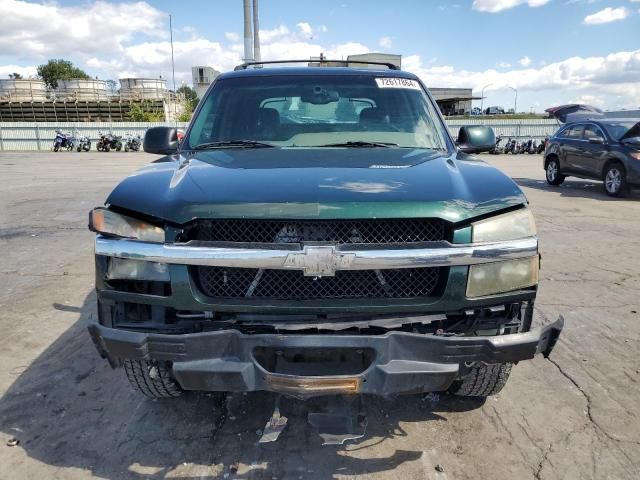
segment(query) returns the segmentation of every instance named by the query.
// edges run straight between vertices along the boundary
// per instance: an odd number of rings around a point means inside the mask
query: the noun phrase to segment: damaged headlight
[[[515,211],[500,215],[476,222],[472,223],[472,242],[478,243],[515,240],[535,236],[536,230],[534,219],[530,209],[525,208]]]
[[[538,281],[539,265],[539,256],[527,258],[476,265],[472,265],[469,269],[469,274],[467,286],[466,296],[470,298],[490,295],[512,291],[537,285]]]
[[[163,228],[148,223],[131,217],[119,214],[105,208],[100,207],[92,210],[89,215],[89,226],[90,230],[104,235],[141,240],[145,241],[162,243],[165,239],[165,233]]]

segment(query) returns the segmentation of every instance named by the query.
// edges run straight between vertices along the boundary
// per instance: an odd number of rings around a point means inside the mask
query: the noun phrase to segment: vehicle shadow
[[[275,443],[258,444],[259,436],[274,408],[276,395],[265,392],[222,396],[190,393],[176,400],[156,401],[145,398],[130,387],[122,370],[113,370],[99,357],[86,331],[87,324],[95,318],[95,294],[89,294],[79,309],[79,320],[54,342],[24,371],[16,373],[16,379],[0,400],[0,431],[19,440],[19,445],[11,448],[24,450],[28,456],[49,466],[86,471],[94,476],[113,479],[190,478],[332,478],[336,475],[366,475],[374,472],[393,471],[398,465],[422,459],[422,450],[394,449],[393,445],[377,446],[391,439],[408,436],[403,427],[408,422],[447,421],[440,413],[466,411],[480,408],[482,402],[441,395],[411,395],[388,399],[367,396],[363,403],[369,425],[364,437],[341,446],[323,446],[317,431],[307,421],[307,413],[314,403],[282,398],[280,412],[288,418],[288,425]]]
[[[551,186],[543,179],[535,179],[523,177],[511,177],[519,186],[550,192],[559,192],[562,197],[580,197],[596,199],[604,201],[636,200],[640,198],[640,190],[632,190],[624,197],[618,198],[608,196],[605,191],[602,182],[578,179],[567,179],[559,186]]]

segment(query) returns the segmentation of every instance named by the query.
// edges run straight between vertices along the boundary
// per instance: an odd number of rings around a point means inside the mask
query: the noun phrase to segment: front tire
[[[172,378],[169,370],[160,362],[140,360],[142,361],[124,360],[124,367],[127,377],[131,385],[137,390],[149,398],[164,399],[170,399],[179,397],[183,393],[180,387]]]
[[[610,164],[606,168],[603,177],[604,187],[606,192],[609,196],[616,197],[624,196],[626,192],[627,188],[626,173],[624,169],[618,162]]]
[[[469,367],[467,373],[453,383],[448,392],[458,396],[475,397],[485,397],[499,393],[503,388],[507,382],[512,368],[512,363],[490,364],[486,364],[478,362]]]
[[[560,173],[560,168],[558,160],[555,158],[553,158],[548,161],[546,169],[546,179],[549,184],[555,186],[562,184],[566,177]]]

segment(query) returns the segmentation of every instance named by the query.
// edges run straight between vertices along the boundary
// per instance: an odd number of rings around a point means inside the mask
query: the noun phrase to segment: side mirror
[[[589,143],[594,144],[600,144],[600,145],[604,144],[604,139],[603,139],[599,137],[591,137],[593,138],[588,138]]]
[[[150,127],[145,134],[143,144],[143,148],[145,152],[150,153],[166,155],[170,155],[177,152],[179,143],[177,129],[172,127]]]
[[[459,129],[458,139],[456,143],[460,151],[467,153],[478,153],[493,150],[496,145],[496,137],[492,128],[485,126],[464,126]]]

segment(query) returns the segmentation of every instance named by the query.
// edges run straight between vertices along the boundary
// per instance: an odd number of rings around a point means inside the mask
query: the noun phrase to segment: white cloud
[[[640,76],[640,49],[633,51],[624,51],[598,57],[573,57],[537,68],[528,68],[506,71],[498,71],[494,69],[479,71],[460,70],[449,66],[423,67],[418,56],[406,57],[403,61],[404,68],[419,75],[429,87],[466,87],[479,91],[484,85],[491,84],[484,92],[507,90],[509,86],[519,89],[519,98],[541,99],[542,93],[544,98],[556,99],[566,103],[568,99],[581,95],[592,95],[600,97],[608,108],[637,108],[640,104],[640,84],[637,80]]]
[[[527,56],[525,56],[518,61],[519,64],[525,67],[529,66],[532,62],[531,58]]]
[[[503,69],[512,67],[511,66],[511,64],[507,62],[502,61],[497,64],[497,65],[499,68],[503,68]]]
[[[225,34],[225,38],[228,40],[232,42],[236,42],[240,41],[240,35],[236,32],[226,32]]]
[[[313,33],[313,30],[310,24],[306,22],[301,22],[297,24],[298,29],[300,30],[302,34],[308,37],[312,37]]]
[[[584,23],[587,25],[593,25],[609,23],[615,21],[622,20],[628,17],[631,13],[627,8],[623,7],[615,8],[608,7],[595,13],[587,16],[584,19]]]
[[[391,49],[393,45],[393,41],[392,41],[391,37],[386,36],[379,38],[378,45],[381,47],[385,49]]]
[[[123,50],[123,44],[130,40],[134,34],[141,34],[153,37],[166,37],[168,20],[166,14],[145,2],[127,3],[110,3],[102,1],[87,4],[77,7],[63,6],[53,3],[38,4],[20,0],[1,0],[0,5],[0,52],[14,52],[19,44],[18,54],[23,57],[34,57],[42,59],[51,56],[59,56],[61,52],[73,51],[75,55],[103,53],[110,52],[114,55]]]
[[[30,66],[26,67],[14,65],[0,65],[0,77],[6,77],[11,74],[16,73],[21,74],[24,78],[35,77],[36,75],[36,66]]]
[[[552,0],[474,0],[472,6],[473,9],[478,11],[485,12],[494,13],[513,8],[522,4],[526,4],[531,7],[540,7]]]

